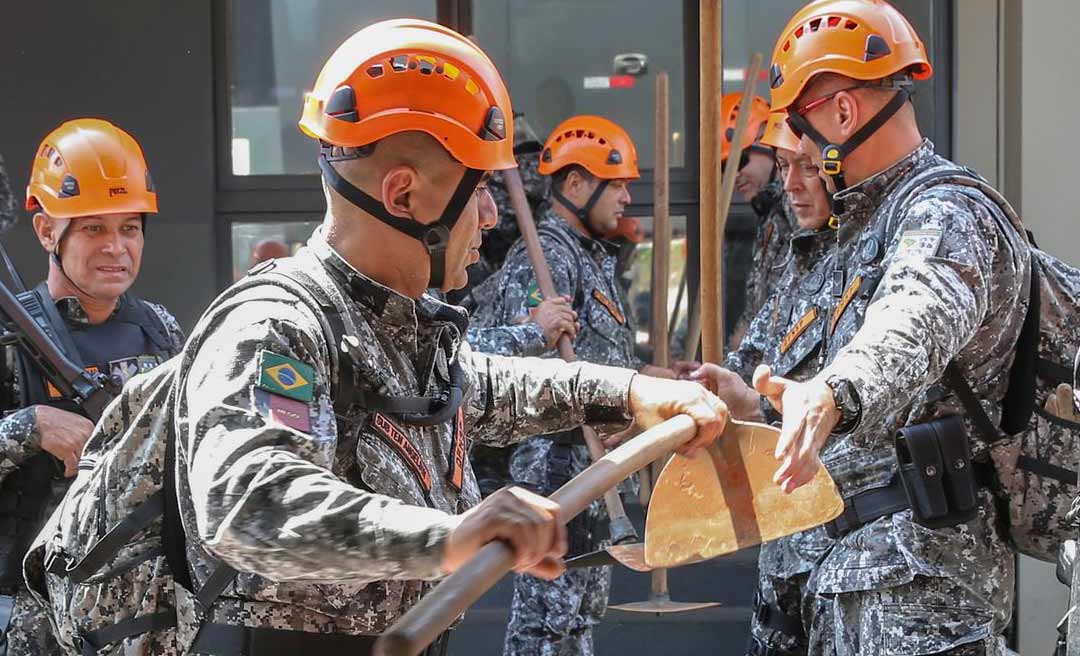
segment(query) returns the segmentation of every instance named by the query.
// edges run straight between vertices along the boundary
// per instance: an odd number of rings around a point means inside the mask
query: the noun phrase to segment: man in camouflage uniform
[[[80,119],[65,123],[48,135],[37,150],[30,177],[26,208],[33,213],[33,229],[49,257],[48,279],[19,298],[69,358],[90,370],[100,372],[118,388],[134,374],[146,371],[179,352],[185,338],[175,318],[162,307],[126,293],[138,275],[143,250],[146,215],[157,212],[157,199],[141,149],[131,136],[104,120]],[[22,352],[12,348],[6,354],[4,417],[0,422],[0,516],[6,528],[0,546],[0,633],[8,654],[60,654],[47,615],[32,598],[22,581],[22,559],[35,536],[65,493],[93,424],[73,401],[62,396]],[[0,174],[0,211],[11,209],[6,177]]]
[[[538,218],[539,237],[557,292],[570,298],[582,324],[573,345],[579,360],[642,370],[644,363],[634,355],[634,332],[616,280],[616,251],[600,237],[612,231],[630,198],[627,183],[638,176],[634,143],[621,127],[601,117],[583,116],[566,120],[547,138],[541,157],[540,173],[552,176],[553,206]],[[550,582],[523,575],[515,575],[513,599],[503,654],[592,654],[591,628],[600,622],[605,611],[610,583],[610,567],[575,569]],[[547,495],[591,464],[579,429],[529,440],[516,449],[509,468],[514,482]],[[534,273],[522,240],[512,248],[498,277],[502,298],[492,306],[498,320],[508,321],[541,301]],[[593,503],[588,512],[570,524],[571,554],[579,554],[600,546],[606,521],[600,503]]]
[[[736,181],[736,189],[745,200],[749,202],[757,220],[751,263],[747,272],[745,303],[733,330],[730,342],[733,348],[740,343],[751,322],[775,289],[783,273],[792,234],[796,226],[796,221],[784,196],[782,182],[776,179],[775,158],[772,149],[761,141],[769,116],[769,105],[762,97],[754,97],[750,109]],[[728,164],[742,93],[728,93],[721,98],[721,115],[724,125],[721,131],[721,155],[722,167]]]
[[[452,299],[460,297],[460,304],[472,314],[466,339],[473,349],[485,353],[513,356],[536,356],[554,347],[559,336],[565,331],[573,335],[576,330],[576,315],[569,306],[568,298],[545,299],[527,314],[512,319],[511,323],[502,323],[493,312],[484,310],[496,302],[500,293],[498,276],[493,275],[501,268],[510,248],[521,236],[503,171],[495,171],[486,185],[495,202],[498,213],[497,224],[485,232],[480,251],[480,261],[468,267],[469,286],[448,296]],[[516,112],[514,118],[514,152],[520,177],[533,216],[540,216],[549,206],[550,177],[539,174],[539,157],[542,143],[522,113]],[[510,482],[509,461],[514,447],[499,448],[474,443],[470,458],[484,497]]]
[[[300,129],[321,142],[320,161],[328,207],[324,225],[295,257],[274,261],[252,274],[267,276],[267,284],[226,290],[219,308],[196,326],[179,366],[176,409],[178,494],[194,585],[199,590],[220,561],[239,572],[208,610],[182,595],[178,603],[185,642],[198,629],[192,652],[214,654],[306,653],[369,654],[374,640],[443,576],[456,570],[489,541],[503,539],[515,549],[515,569],[551,578],[561,572],[565,542],[556,504],[519,488],[502,490],[482,502],[465,455],[470,438],[504,444],[528,434],[588,422],[608,429],[625,424],[630,414],[688,412],[699,421],[698,444],[712,441],[722,427],[724,407],[705,391],[612,368],[483,355],[464,343],[466,314],[423,294],[431,286],[446,291],[466,284],[465,265],[479,258],[480,229],[495,223],[494,202],[478,185],[486,171],[515,166],[508,133],[509,97],[492,63],[471,41],[441,26],[415,19],[382,21],[353,35],[330,57],[305,103]],[[317,307],[269,281],[275,271],[301,281],[319,300]],[[340,323],[341,343],[327,345],[323,323]],[[445,638],[427,653],[445,651]]]
[[[821,291],[832,268],[836,232],[829,226],[830,200],[818,170],[807,155],[797,153],[799,141],[787,126],[786,113],[778,112],[771,115],[761,143],[776,148],[777,169],[799,225],[791,241],[791,253],[778,285],[752,322],[738,349],[728,354],[722,367],[706,363],[690,377],[700,381],[723,398],[748,398],[746,407],[732,408],[745,419],[772,423],[780,418],[766,401],[747,387],[754,370],[759,364],[769,363],[774,374],[794,380],[807,380],[822,367],[821,348],[826,323]],[[814,598],[808,593],[807,582],[814,565],[833,543],[822,526],[760,545],[758,568],[758,586],[754,597],[750,643],[747,652],[750,656],[802,656],[808,653],[802,619],[803,605]],[[830,442],[823,451],[822,458],[827,467],[834,458],[849,452],[850,446],[842,439]]]
[[[480,250],[481,260],[468,267],[469,282],[467,287],[448,294],[451,302],[459,303],[472,312],[482,300],[470,298],[471,291],[487,280],[501,268],[510,249],[521,235],[503,172],[495,171],[486,185],[494,200],[500,216],[495,226],[486,231]],[[539,173],[539,160],[542,143],[537,134],[521,112],[514,112],[514,154],[525,194],[533,216],[541,216],[550,206],[550,178]]]
[[[498,301],[500,276],[493,275],[471,291],[468,300],[476,304],[471,316],[466,338],[473,349],[483,353],[522,357],[537,356],[555,347],[559,338],[564,332],[573,340],[577,330],[577,313],[571,309],[568,298],[544,299],[526,315],[515,318],[510,324],[502,324],[504,320],[489,309]],[[496,447],[475,443],[470,452],[470,460],[479,483],[481,494],[485,497],[510,482],[510,459],[515,447]]]
[[[759,366],[754,384],[783,415],[775,480],[786,491],[807,483],[818,469],[827,442],[844,441],[844,452],[827,455],[829,469],[847,503],[845,513],[826,527],[837,541],[816,564],[808,584],[813,598],[804,610],[809,654],[1001,654],[1005,648],[1001,635],[1012,617],[1013,556],[999,531],[987,446],[979,440],[946,378],[946,366],[969,382],[996,422],[1028,296],[1029,255],[1024,238],[1013,229],[994,202],[977,192],[941,184],[905,200],[905,184],[921,173],[955,166],[934,153],[933,145],[921,137],[909,97],[913,79],[928,79],[932,71],[923,44],[904,16],[882,0],[848,3],[827,0],[807,5],[786,26],[774,51],[771,78],[773,108],[787,111],[791,125],[803,135],[801,146],[828,175],[838,226],[834,269],[822,293],[828,319],[822,350],[826,367],[811,379],[796,383]],[[949,415],[961,415],[965,434],[948,434],[938,444],[967,440],[975,457],[955,472],[976,472],[976,513],[933,529],[915,520],[901,487],[894,438],[899,430]]]

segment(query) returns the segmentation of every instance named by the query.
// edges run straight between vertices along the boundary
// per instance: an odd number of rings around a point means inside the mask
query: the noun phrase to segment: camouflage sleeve
[[[25,460],[41,451],[41,441],[36,422],[36,411],[34,405],[16,411],[0,420],[0,481],[11,473]]]
[[[1080,349],[1078,351],[1074,365],[1074,377],[1073,386],[1074,404],[1076,412],[1080,413]]]
[[[776,305],[780,301],[775,293],[770,295],[763,306],[750,323],[737,349],[728,353],[724,360],[723,367],[736,373],[742,378],[749,383],[757,366],[762,363],[767,347],[766,340],[772,323]]]
[[[332,473],[337,446],[337,430],[327,382],[326,347],[316,320],[298,301],[268,300],[262,297],[247,300],[221,320],[197,333],[198,345],[189,345],[179,382],[177,424],[194,513],[193,526],[207,549],[233,567],[278,581],[307,580],[368,582],[391,579],[432,579],[441,576],[441,553],[452,519],[441,511],[407,505],[393,498],[360,490]],[[270,372],[281,363],[291,364],[289,396],[268,391]]]
[[[528,315],[530,307],[530,296],[539,297],[535,274],[525,249],[519,244],[512,250],[505,263],[502,277],[503,281],[500,324],[511,324],[519,317]],[[540,233],[540,240],[552,277],[554,286],[558,294],[570,297],[576,304],[575,293],[578,274],[575,255],[559,240]],[[581,308],[573,308],[580,312]]]
[[[17,216],[15,209],[15,198],[11,191],[8,177],[2,156],[0,159],[0,234],[8,229],[15,223]]]
[[[161,320],[172,343],[175,353],[180,353],[186,340],[186,336],[177,319],[163,306],[159,304],[148,302],[147,304]]]
[[[497,446],[506,445],[537,434],[554,432],[585,424],[593,425],[602,433],[614,432],[625,427],[629,421],[629,387],[635,371],[581,362],[567,363],[557,359],[515,358],[477,353],[465,345],[461,356],[470,380],[471,393],[466,406],[466,421],[472,433],[480,443]]]
[[[547,340],[540,326],[533,322],[527,321],[521,324],[487,327],[470,325],[467,334],[467,340],[476,351],[492,354],[512,356],[534,356],[542,354],[546,350]]]
[[[886,267],[861,327],[819,376],[819,381],[835,375],[852,381],[862,404],[860,427],[853,435],[854,440],[880,438],[881,431],[872,430],[942,377],[946,366],[975,336],[988,316],[1002,312],[1011,314],[1027,285],[1027,250],[1005,235],[988,208],[960,192],[943,189],[925,193],[905,213],[886,248]]]

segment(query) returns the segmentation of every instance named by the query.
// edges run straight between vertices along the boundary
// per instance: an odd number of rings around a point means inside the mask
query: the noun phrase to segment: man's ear
[[[859,107],[854,95],[846,91],[837,94],[837,102],[839,125],[841,132],[845,137],[849,137],[855,133],[858,128]]]
[[[32,225],[35,233],[38,238],[40,243],[45,250],[51,253],[55,250],[57,241],[60,235],[61,220],[55,219],[41,212],[36,212],[32,219]]]
[[[415,194],[419,181],[419,177],[415,169],[406,165],[399,165],[390,169],[383,178],[381,188],[381,193],[384,205],[390,214],[403,218],[413,218],[415,214]]]
[[[588,194],[590,191],[588,181],[582,174],[580,170],[574,169],[567,175],[565,187],[566,195],[571,198]]]

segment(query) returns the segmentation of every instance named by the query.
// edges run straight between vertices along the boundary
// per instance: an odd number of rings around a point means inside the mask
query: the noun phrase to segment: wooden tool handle
[[[430,644],[470,606],[510,570],[513,563],[513,551],[503,542],[492,542],[481,549],[471,560],[445,579],[430,593],[396,622],[377,641],[374,652],[377,656],[415,656]],[[697,433],[694,422],[689,416],[679,415],[658,425],[614,449],[550,496],[560,505],[559,520],[565,523],[584,510],[606,490],[668,452],[686,443]]]
[[[533,268],[539,290],[545,299],[555,298],[557,294],[551,273],[541,246],[537,229],[522,184],[519,171],[515,168],[503,171],[504,178],[520,231],[525,244],[528,257]],[[617,490],[613,489],[604,494],[604,502],[611,524],[624,527],[630,525]],[[582,426],[584,439],[593,461],[603,455],[604,448],[595,432],[588,426]],[[560,355],[566,362],[574,362],[576,358],[571,341],[564,332],[559,338],[558,345]],[[623,535],[620,539],[631,537]]]
[[[721,302],[720,238],[717,233],[718,217],[722,203],[720,198],[721,146],[722,45],[722,0],[699,0],[699,96],[701,105],[699,115],[699,235],[700,261],[698,299],[693,305],[691,317],[697,316],[701,329],[703,359],[708,361],[711,342],[719,343],[715,327],[707,324],[719,315]],[[688,357],[692,358],[698,349],[695,341],[687,347]]]
[[[651,338],[653,349],[653,365],[666,368],[670,366],[668,322],[668,289],[670,272],[671,227],[669,209],[669,95],[668,73],[661,71],[656,75],[655,104],[653,214],[652,284]]]

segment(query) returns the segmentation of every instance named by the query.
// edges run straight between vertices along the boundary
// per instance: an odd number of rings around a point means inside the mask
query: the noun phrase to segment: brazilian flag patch
[[[314,372],[312,367],[298,360],[265,350],[260,351],[259,376],[257,387],[271,393],[276,394],[309,403],[313,398],[313,390]]]
[[[527,308],[534,308],[540,305],[542,301],[542,295],[535,280],[530,283],[527,292]]]

